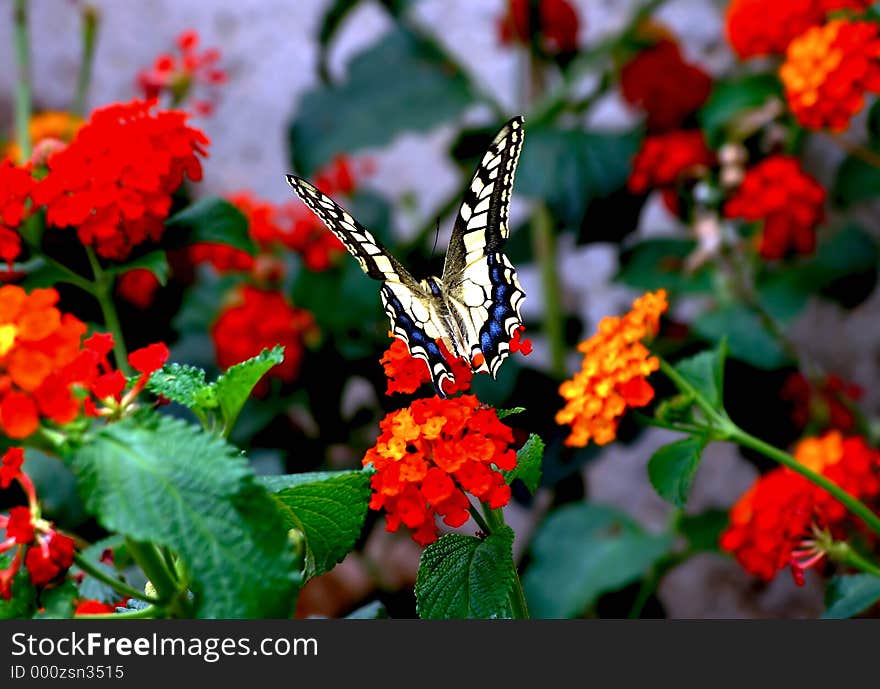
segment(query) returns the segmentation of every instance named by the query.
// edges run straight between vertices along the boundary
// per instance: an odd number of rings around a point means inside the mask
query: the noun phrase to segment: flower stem
[[[178,583],[174,576],[168,569],[161,553],[153,544],[136,541],[127,537],[126,545],[132,556],[141,568],[154,588],[162,604],[174,604],[179,597]]]
[[[482,532],[487,535],[491,534],[491,529],[478,510],[471,504],[469,507],[469,511],[472,517]]]
[[[851,547],[846,541],[834,543],[828,550],[829,557],[838,563],[849,566],[862,572],[876,576],[880,576],[880,566],[870,561],[861,555]]]
[[[79,553],[74,553],[74,562],[80,569],[96,579],[109,586],[122,595],[151,603],[158,603],[155,599],[119,580],[97,566]]]
[[[86,111],[87,98],[92,78],[94,55],[99,16],[96,8],[87,5],[83,10],[81,35],[82,43],[82,53],[77,80],[75,96],[72,110],[76,115],[84,116]]]
[[[30,80],[30,59],[28,29],[28,0],[15,0],[14,13],[14,39],[16,59],[18,70],[16,85],[15,106],[15,118],[16,142],[19,149],[21,160],[26,162],[31,156],[32,150],[29,127],[32,109],[32,96]]]
[[[561,307],[561,290],[558,273],[556,239],[554,232],[552,215],[543,203],[539,203],[533,211],[531,225],[534,254],[540,270],[544,302],[544,330],[549,341],[551,370],[552,374],[559,378],[565,377],[565,345],[563,317]]]
[[[98,302],[101,309],[105,325],[110,331],[114,339],[114,353],[117,367],[127,375],[130,374],[127,351],[121,327],[116,310],[112,295],[114,277],[103,270],[94,251],[90,246],[86,246],[86,251],[93,274],[92,293]]]

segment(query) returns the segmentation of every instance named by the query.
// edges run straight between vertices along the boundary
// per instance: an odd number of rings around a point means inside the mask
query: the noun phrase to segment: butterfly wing
[[[482,354],[484,360],[476,370],[489,371],[494,377],[509,352],[509,341],[522,323],[520,311],[525,294],[518,280],[515,269],[503,251],[509,232],[508,222],[510,201],[516,168],[522,147],[524,133],[522,117],[515,117],[506,123],[496,136],[479,165],[467,190],[455,222],[444,266],[443,284],[469,346],[472,362],[476,355]]]
[[[406,343],[411,354],[427,362],[437,392],[443,397],[442,380],[454,380],[451,368],[437,345],[437,340],[447,336],[440,313],[446,308],[438,298],[426,291],[392,254],[365,228],[356,221],[351,214],[307,181],[288,174],[287,180],[300,198],[358,261],[364,272],[372,278],[383,281],[381,296],[384,309],[390,320],[392,332]]]

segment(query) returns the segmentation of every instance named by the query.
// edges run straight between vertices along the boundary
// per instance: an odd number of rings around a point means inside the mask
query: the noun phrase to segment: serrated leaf
[[[530,434],[525,444],[517,452],[517,465],[513,470],[503,472],[508,486],[516,479],[521,479],[531,493],[535,493],[540,485],[541,480],[542,464],[545,446],[543,440],[536,434]]]
[[[68,580],[59,585],[42,591],[40,595],[40,602],[42,610],[33,617],[41,619],[66,619],[72,617],[75,607],[75,601],[79,594],[76,586],[72,581]]]
[[[648,473],[651,484],[661,497],[680,508],[684,508],[706,443],[700,438],[687,438],[666,445],[658,449],[651,457],[648,464]]]
[[[663,288],[673,293],[688,294],[696,294],[712,292],[712,282],[710,272],[707,267],[702,267],[689,274],[684,268],[684,261],[696,248],[696,242],[688,240],[656,238],[642,241],[622,252],[620,259],[620,269],[615,279],[620,282],[642,290],[651,291]]]
[[[362,530],[368,508],[370,492],[370,473],[365,471],[346,471],[342,472],[322,472],[260,477],[259,482],[271,492],[278,503],[283,514],[286,528],[296,528],[304,534],[306,543],[305,576],[309,578],[330,570],[352,549]]]
[[[153,373],[149,380],[147,387],[153,393],[189,408],[212,408],[218,406],[212,386],[206,382],[206,372],[200,368],[184,364],[172,363],[166,365],[161,369]]]
[[[638,132],[616,133],[586,132],[580,129],[567,129],[545,126],[534,127],[527,132],[527,142],[523,149],[516,180],[516,190],[523,195],[544,200],[558,218],[571,227],[578,227],[590,200],[606,196],[624,186],[629,175],[630,161],[638,148],[641,136]]]
[[[283,362],[285,349],[281,346],[275,346],[271,350],[265,349],[258,355],[231,367],[217,379],[213,385],[214,394],[221,411],[224,420],[225,428],[230,429],[233,425],[253,389],[262,377],[273,367]]]
[[[139,257],[123,265],[115,266],[108,271],[114,274],[121,275],[137,269],[142,269],[150,271],[163,287],[167,282],[170,269],[165,251],[160,250],[156,250]]]
[[[880,601],[880,577],[870,574],[837,575],[830,580],[826,588],[825,601],[826,609],[821,616],[826,619],[845,619],[860,614]]]
[[[32,617],[37,608],[36,601],[36,590],[31,583],[26,567],[22,563],[12,582],[10,599],[0,598],[0,619],[22,619]],[[14,555],[10,552],[0,554],[0,569],[6,569],[11,565]]]
[[[167,219],[165,225],[171,230],[165,234],[165,241],[176,247],[198,243],[216,243],[239,249],[253,255],[257,253],[257,248],[249,233],[248,221],[236,207],[222,198],[211,197],[199,200]]]
[[[455,118],[475,101],[475,96],[467,77],[434,45],[398,25],[379,41],[354,57],[348,64],[347,78],[343,83],[316,87],[301,98],[298,111],[288,130],[291,158],[298,172],[308,177],[336,155],[384,145],[401,133],[430,130]]]
[[[676,371],[716,408],[720,409],[722,405],[723,387],[724,348],[723,344],[717,349],[704,351],[681,361],[675,365]]]
[[[533,540],[531,552],[533,560],[524,577],[523,585],[531,614],[536,618],[559,618],[578,617],[604,593],[618,590],[641,578],[662,558],[669,553],[674,541],[670,534],[650,534],[628,517],[609,508],[590,504],[578,504],[562,507],[547,518]]]
[[[255,481],[247,461],[241,453],[217,437],[181,421],[164,416],[149,419],[149,424],[126,419],[102,428],[93,439],[73,456],[72,463],[86,507],[104,528],[138,541],[149,542],[170,548],[178,554],[189,573],[198,617],[236,618],[289,616],[295,591],[294,558],[283,527],[283,521],[274,501]]]
[[[514,407],[512,408],[504,409],[500,409],[496,410],[497,417],[500,419],[503,419],[510,416],[522,413],[526,411],[526,407]]]
[[[415,589],[418,616],[423,619],[497,618],[510,616],[508,595],[514,583],[515,571],[512,556],[513,531],[507,526],[482,539],[458,534],[447,534],[428,546],[422,554]]]

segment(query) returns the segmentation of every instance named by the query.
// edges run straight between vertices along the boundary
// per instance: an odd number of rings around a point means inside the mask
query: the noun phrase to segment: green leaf
[[[726,345],[724,339],[717,349],[703,351],[679,362],[675,366],[676,371],[708,401],[716,408],[720,410],[723,404],[723,387],[724,361],[726,354]]]
[[[711,509],[694,515],[684,515],[678,523],[677,531],[688,540],[689,549],[694,552],[706,551],[719,552],[719,540],[722,533],[727,527],[729,522],[728,511]]]
[[[0,619],[20,619],[32,617],[37,608],[36,599],[36,590],[32,584],[26,568],[22,562],[20,567],[12,582],[11,591],[11,598],[7,600],[0,596]],[[8,551],[0,555],[0,569],[6,569],[11,565],[13,558],[13,552]]]
[[[624,187],[630,172],[630,160],[637,151],[641,138],[640,132],[612,133],[587,132],[577,129],[565,129],[546,126],[528,129],[516,179],[516,191],[526,196],[546,201],[555,215],[570,227],[578,227],[591,199],[604,197]]]
[[[542,439],[536,434],[530,434],[525,444],[517,451],[517,464],[514,469],[504,472],[506,483],[510,484],[516,479],[521,479],[532,494],[536,492],[540,484],[542,464],[545,445]]]
[[[648,462],[648,471],[650,482],[660,496],[677,507],[684,508],[706,443],[702,438],[691,437],[668,444],[656,450]]]
[[[42,591],[40,597],[40,603],[43,610],[33,617],[43,619],[66,619],[72,617],[75,607],[75,601],[79,596],[76,585],[72,581],[68,580],[57,586]]]
[[[73,529],[85,522],[88,518],[78,494],[76,478],[70,470],[56,457],[48,455],[33,447],[26,449],[24,469],[33,481],[42,506],[43,516],[49,518],[62,528]]]
[[[318,86],[303,96],[297,113],[289,128],[288,137],[292,162],[301,174],[309,176],[336,155],[386,145],[403,132],[427,131],[456,118],[475,101],[475,95],[466,75],[450,62],[436,46],[420,38],[398,25],[375,44],[354,57],[348,65],[346,81],[339,84]]]
[[[725,337],[730,355],[758,368],[769,370],[780,368],[789,362],[789,358],[777,341],[766,329],[757,315],[746,306],[739,304],[725,304],[712,311],[702,314],[695,319],[693,326],[696,333],[709,341],[720,342]]]
[[[254,387],[265,374],[273,367],[283,362],[285,349],[281,346],[275,346],[271,350],[265,349],[258,355],[231,367],[217,379],[213,385],[214,395],[219,406],[227,429],[231,428]]]
[[[880,192],[880,168],[865,161],[858,157],[850,155],[845,158],[839,166],[836,173],[831,193],[831,198],[834,204],[841,208],[846,209],[858,203],[876,198]]]
[[[115,266],[108,271],[114,274],[123,275],[131,270],[140,269],[144,269],[148,270],[156,277],[160,284],[164,286],[167,282],[169,274],[169,265],[165,251],[160,250],[156,250],[139,257],[123,265]]]
[[[128,557],[127,549],[123,536],[113,535],[92,544],[79,553],[95,567],[101,570],[107,575],[124,581],[115,567],[121,567]],[[80,599],[97,600],[103,603],[115,603],[119,601],[120,594],[108,585],[74,566],[72,573],[82,572],[84,576],[79,587]],[[101,561],[101,556],[106,549],[112,549],[115,568]]]
[[[304,534],[306,543],[305,576],[309,578],[330,570],[352,549],[362,530],[368,508],[370,492],[370,471],[345,471],[341,472],[323,472],[261,477],[260,483],[272,493],[280,508],[287,528],[296,528]]]
[[[782,87],[777,77],[773,74],[761,73],[730,80],[716,80],[709,98],[698,113],[698,118],[710,148],[716,148],[726,141],[729,134],[736,132],[739,123],[746,112],[759,108],[772,98],[780,98],[782,94]]]
[[[236,618],[290,616],[295,591],[294,558],[284,530],[282,516],[272,498],[255,481],[245,456],[215,436],[171,417],[155,416],[137,423],[132,417],[104,427],[71,459],[86,507],[104,528],[132,539],[167,547],[177,553],[188,571],[198,616]]]
[[[826,588],[825,601],[826,609],[821,617],[827,619],[846,619],[862,613],[880,600],[880,577],[870,574],[837,575],[830,580]]]
[[[672,293],[687,294],[711,293],[712,285],[710,271],[704,266],[691,273],[684,271],[684,259],[696,249],[696,241],[658,238],[640,242],[622,253],[620,259],[621,267],[615,279],[620,282],[645,291],[652,291],[663,288]]]
[[[876,149],[880,148],[880,101],[875,101],[870,108],[868,112],[866,128],[871,147]]]
[[[610,508],[589,504],[575,504],[560,508],[546,519],[532,542],[532,563],[526,572],[523,583],[530,612],[535,618],[563,618],[580,616],[604,593],[621,589],[642,577],[662,558],[669,553],[673,543],[672,535],[646,533],[636,522]]]
[[[253,255],[258,251],[256,245],[250,236],[247,218],[233,205],[222,198],[212,197],[199,200],[167,219],[165,225],[173,231],[166,233],[166,240],[176,247],[198,243],[217,243],[239,249]]]
[[[512,408],[504,409],[500,409],[496,410],[497,417],[500,419],[503,419],[510,416],[522,413],[526,411],[526,407],[514,407]]]
[[[217,406],[213,387],[205,381],[205,371],[200,368],[184,364],[172,363],[166,365],[158,371],[154,372],[150,378],[147,386],[150,391],[167,399],[189,408],[212,408]]]
[[[457,534],[447,534],[428,546],[421,556],[415,589],[418,616],[423,619],[499,618],[511,616],[508,595],[514,583],[515,571],[512,555],[513,531],[507,526],[483,539]]]

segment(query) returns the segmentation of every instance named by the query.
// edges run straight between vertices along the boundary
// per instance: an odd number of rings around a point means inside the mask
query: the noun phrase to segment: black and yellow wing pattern
[[[357,260],[367,275],[383,282],[380,294],[394,334],[406,343],[411,354],[427,362],[437,394],[444,396],[443,379],[453,380],[453,373],[437,342],[443,340],[449,351],[468,360],[476,371],[489,371],[494,377],[509,352],[509,341],[521,324],[520,308],[525,295],[518,281],[515,269],[502,250],[508,235],[509,206],[515,171],[523,140],[522,117],[517,117],[506,123],[491,144],[472,179],[456,218],[441,278],[415,279],[379,241],[344,209],[305,180],[288,174],[288,181],[299,196]]]

